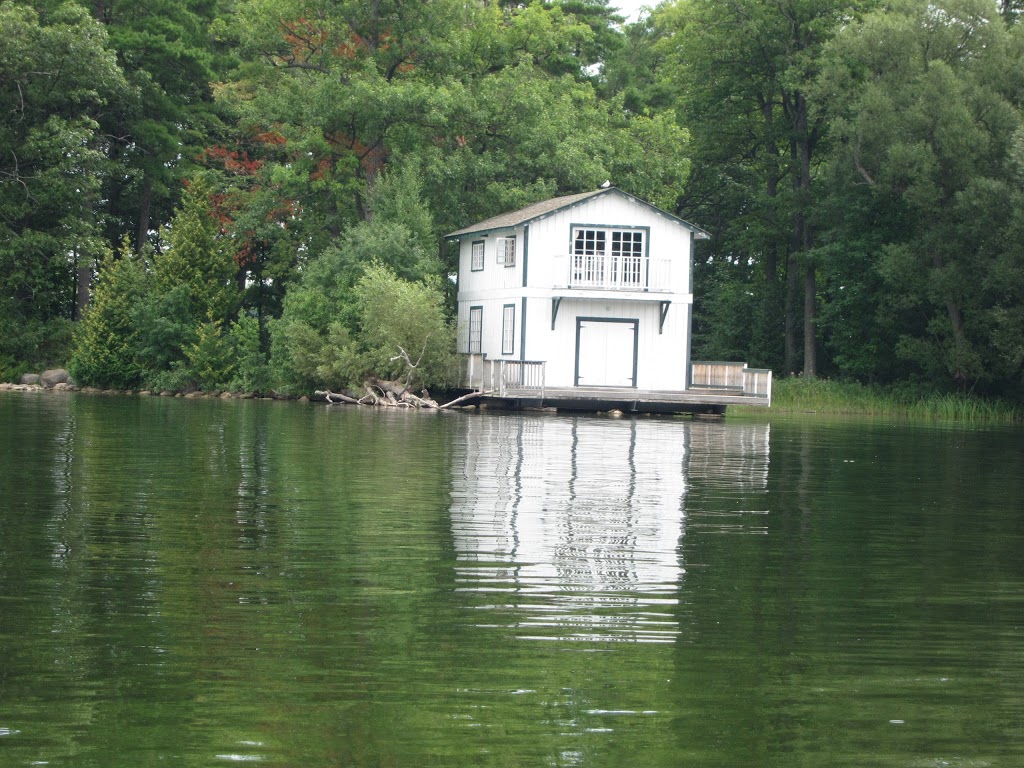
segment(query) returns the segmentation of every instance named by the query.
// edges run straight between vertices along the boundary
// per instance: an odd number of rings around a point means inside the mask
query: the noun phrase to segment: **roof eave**
[[[576,197],[571,201],[560,206],[543,212],[506,223],[495,223],[490,226],[478,226],[493,221],[494,217],[474,225],[472,229],[468,228],[450,233],[444,236],[443,240],[456,240],[501,229],[511,229],[540,220],[605,194],[613,192],[617,192],[661,215],[665,216],[688,229],[694,234],[694,238],[700,240],[711,239],[711,235],[699,227],[646,201],[616,187],[608,187],[583,196]]]

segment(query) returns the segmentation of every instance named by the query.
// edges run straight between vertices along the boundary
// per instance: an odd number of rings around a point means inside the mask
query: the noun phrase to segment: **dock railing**
[[[483,355],[475,354],[467,356],[467,386],[504,398],[514,391],[528,390],[532,393],[538,393],[543,399],[545,391],[545,363],[540,361],[527,361],[502,359],[490,360]]]
[[[772,371],[768,369],[757,369],[749,368],[746,363],[695,361],[691,363],[691,388],[732,391],[749,397],[767,400],[771,404]]]

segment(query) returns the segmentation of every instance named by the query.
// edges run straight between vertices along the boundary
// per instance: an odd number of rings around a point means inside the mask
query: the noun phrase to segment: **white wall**
[[[639,389],[684,390],[689,357],[689,320],[692,307],[690,288],[690,249],[693,244],[689,230],[677,221],[627,197],[611,192],[520,227],[493,231],[463,238],[460,243],[459,305],[459,352],[467,352],[469,306],[483,306],[482,352],[490,359],[508,358],[546,361],[546,382],[550,387],[575,385],[577,317],[639,319],[637,385]],[[554,291],[554,286],[564,286],[567,280],[567,257],[571,250],[571,226],[648,227],[647,252],[652,260],[671,259],[671,292],[638,294],[629,300],[616,291]],[[510,355],[501,355],[503,306],[511,302],[516,308],[514,352]],[[498,237],[517,236],[516,267],[510,268],[496,263]],[[471,272],[472,242],[485,242],[484,271]],[[562,296],[554,330],[551,326],[552,296]],[[661,301],[671,301],[663,327],[660,332]],[[524,296],[526,300],[525,351],[522,334]],[[522,286],[524,265],[529,285]]]
[[[657,301],[641,302],[614,300],[588,300],[562,299],[555,322],[555,331],[551,330],[551,298],[528,299],[526,339],[526,359],[546,361],[545,380],[549,386],[574,386],[577,321],[579,317],[639,319],[638,343],[637,389],[680,390],[684,388],[686,361],[689,357],[687,334],[689,303],[669,306],[663,331],[659,334],[660,306]]]

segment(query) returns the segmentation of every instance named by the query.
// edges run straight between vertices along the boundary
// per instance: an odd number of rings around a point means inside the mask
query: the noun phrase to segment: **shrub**
[[[79,384],[126,389],[136,387],[144,374],[138,359],[139,337],[134,320],[134,307],[145,294],[147,279],[144,265],[126,250],[121,258],[104,266],[99,277],[90,303],[77,330],[74,346],[69,364],[70,373]]]

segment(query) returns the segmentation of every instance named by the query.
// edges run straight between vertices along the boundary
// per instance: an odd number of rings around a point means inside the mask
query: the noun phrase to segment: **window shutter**
[[[497,261],[498,265],[510,266],[514,266],[516,261],[516,237],[500,237],[496,239]]]

